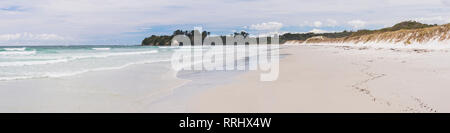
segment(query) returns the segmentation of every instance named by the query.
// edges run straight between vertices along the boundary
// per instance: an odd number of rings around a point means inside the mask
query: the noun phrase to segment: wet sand
[[[135,65],[122,69],[116,70],[98,71],[90,72],[78,75],[58,78],[33,79],[25,80],[4,81],[0,82],[0,112],[158,112],[158,109],[152,108],[154,102],[173,93],[173,89],[179,87],[188,82],[187,80],[176,78],[176,73],[169,67],[171,62],[162,62],[158,63]]]

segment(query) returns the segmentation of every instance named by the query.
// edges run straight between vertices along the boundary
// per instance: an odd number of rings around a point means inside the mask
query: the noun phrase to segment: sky
[[[299,33],[308,32],[333,32],[346,30],[373,29],[387,27],[399,22],[409,20],[415,20],[423,23],[434,24],[443,24],[450,23],[450,0],[313,0],[194,0],[68,0],[0,0],[0,45],[4,46],[15,45],[138,45],[146,37],[153,35],[171,34],[174,30],[180,29],[184,30],[201,29],[209,31],[214,35],[225,35],[240,31],[246,31],[253,35],[264,35],[291,32]]]

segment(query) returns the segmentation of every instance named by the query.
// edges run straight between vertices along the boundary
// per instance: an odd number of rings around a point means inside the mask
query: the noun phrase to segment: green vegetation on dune
[[[310,38],[302,42],[309,43],[352,43],[356,44],[363,43],[375,43],[398,44],[410,45],[415,44],[433,44],[438,41],[450,40],[450,35],[448,34],[450,30],[450,24],[440,25],[423,25],[411,23],[404,23],[391,27],[374,31],[370,31],[371,33],[352,35],[347,37],[339,38],[326,38],[324,37]]]
[[[426,28],[430,27],[437,26],[437,24],[431,25],[427,24],[423,24],[415,21],[406,21],[399,23],[394,25],[394,26],[381,29],[377,30],[358,30],[358,31],[353,33],[351,36],[359,36],[371,34],[378,33],[388,32],[392,31],[396,31],[404,29],[417,29]]]
[[[364,29],[356,31],[349,31],[351,32],[345,31],[341,32],[329,33],[322,33],[318,34],[314,33],[303,33],[295,34],[287,33],[281,36],[280,37],[280,42],[283,43],[287,41],[295,40],[299,40],[304,41],[312,37],[318,36],[322,36],[326,38],[334,38],[353,37],[360,36],[379,33],[395,31],[402,30],[417,29],[426,28],[430,27],[437,26],[436,24],[434,25],[423,24],[415,21],[405,21],[394,25],[394,26],[381,29],[377,30],[370,30]]]
[[[299,40],[303,41],[308,39],[309,38],[317,36],[323,36],[329,38],[337,38],[346,37],[351,35],[355,32],[342,31],[344,32],[326,33],[287,33],[280,36],[280,43],[282,44],[286,42],[287,41],[295,40]]]

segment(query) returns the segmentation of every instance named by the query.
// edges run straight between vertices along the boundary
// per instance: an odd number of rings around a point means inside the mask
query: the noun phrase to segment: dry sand
[[[318,112],[450,112],[450,105],[445,102],[450,100],[450,54],[445,50],[437,50],[431,51],[425,50],[356,47],[340,46],[290,46],[281,50],[281,54],[290,54],[280,61],[280,74],[278,80],[271,82],[259,82],[259,71],[253,71],[237,77],[237,82],[211,89],[192,97],[187,106],[187,112]]]

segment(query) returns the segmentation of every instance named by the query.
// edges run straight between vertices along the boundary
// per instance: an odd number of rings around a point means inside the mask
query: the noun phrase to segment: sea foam
[[[0,81],[19,80],[28,79],[47,78],[58,78],[63,77],[72,76],[89,72],[101,71],[110,70],[116,70],[125,68],[133,65],[144,64],[154,63],[161,62],[166,62],[171,60],[166,59],[168,60],[155,60],[149,61],[133,62],[125,64],[120,66],[114,67],[104,67],[88,69],[76,71],[62,72],[60,72],[56,73],[52,72],[41,74],[32,75],[20,76],[4,77],[0,77]]]
[[[91,58],[105,58],[113,56],[119,56],[132,55],[149,54],[158,53],[158,51],[156,50],[152,50],[150,51],[132,52],[124,52],[116,53],[98,54],[94,55],[76,56],[71,56],[71,57],[55,59],[51,60],[35,61],[24,61],[6,62],[0,62],[0,67],[20,66],[39,65],[45,65],[49,64],[62,63],[71,61],[75,60]],[[0,52],[0,55],[2,55],[2,52]]]
[[[4,51],[0,52],[0,55],[8,56],[9,55],[32,55],[36,54],[36,51],[15,51],[9,50],[11,51]]]
[[[24,47],[22,48],[3,48],[4,50],[9,51],[24,51],[27,49]]]
[[[131,46],[127,47],[123,46],[118,47],[114,46],[110,48],[106,47],[78,46],[46,46],[44,47],[0,48],[0,81],[11,80],[33,79],[38,78],[53,78],[76,75],[89,72],[97,71],[121,69],[136,64],[143,64],[164,61],[170,61],[170,51],[162,51],[162,54],[153,56],[152,55],[160,52],[159,48],[149,47],[141,47]]]
[[[92,48],[93,50],[106,51],[112,49],[110,48]]]
[[[0,62],[0,67],[6,67],[15,66],[19,66],[36,65],[41,65],[50,64],[66,62],[70,61],[67,59],[55,59],[57,60],[53,60],[37,61],[23,61],[7,62]]]

